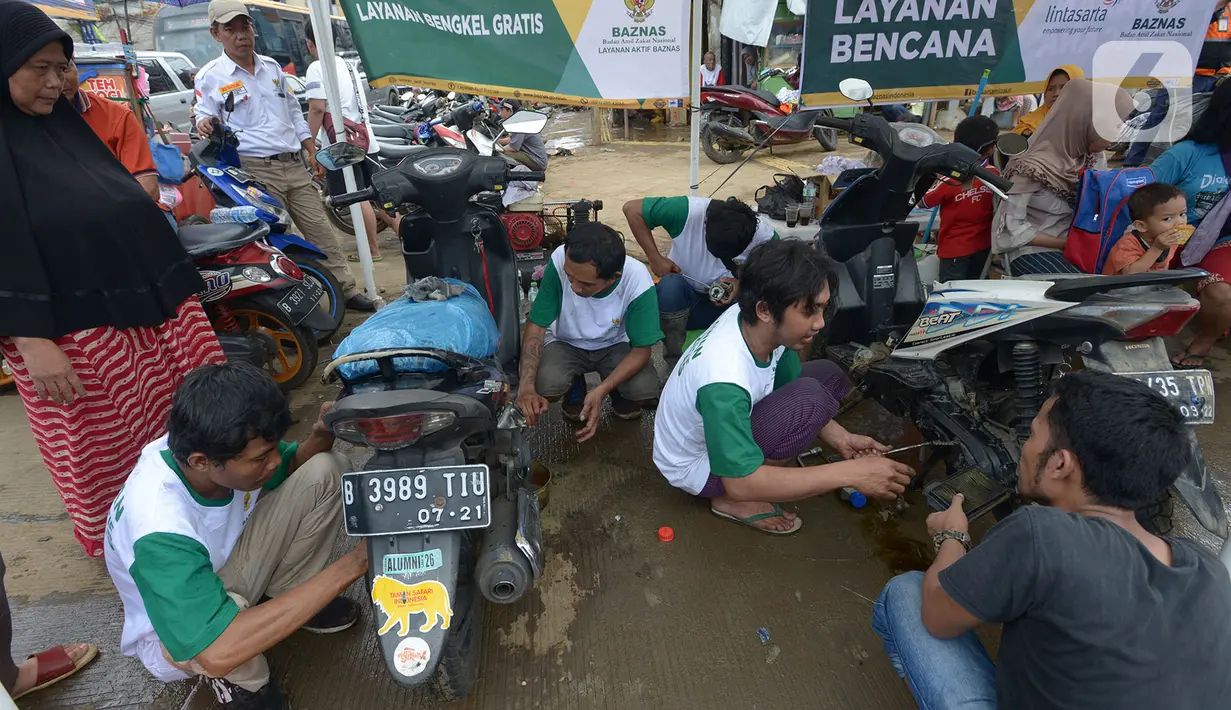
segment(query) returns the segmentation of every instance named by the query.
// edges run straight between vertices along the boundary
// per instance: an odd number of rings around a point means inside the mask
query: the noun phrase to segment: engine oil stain
[[[933,558],[931,546],[915,535],[909,534],[904,530],[918,530],[920,535],[926,534],[926,529],[922,520],[913,520],[918,516],[897,514],[891,504],[880,504],[878,508],[861,517],[861,528],[865,538],[871,542],[875,550],[875,556],[883,562],[894,575],[913,570],[923,571],[929,567]],[[920,501],[913,509],[927,506]]]

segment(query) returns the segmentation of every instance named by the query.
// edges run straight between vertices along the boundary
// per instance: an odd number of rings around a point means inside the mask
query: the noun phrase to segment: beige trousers
[[[307,581],[325,568],[331,555],[333,544],[342,524],[341,490],[341,474],[350,469],[349,461],[339,453],[320,453],[307,461],[274,491],[262,493],[227,561],[218,573],[229,595],[244,610],[264,596],[275,597]],[[270,681],[269,665],[263,655],[257,655],[226,676],[226,680],[255,693]],[[172,663],[189,674],[209,676],[196,661],[177,663]],[[164,648],[164,657],[171,660]]]
[[[300,229],[307,240],[326,253],[324,263],[339,281],[347,298],[358,293],[355,279],[349,269],[342,245],[342,236],[337,233],[328,221],[320,192],[307,169],[297,160],[288,162],[274,159],[241,158],[242,167],[262,183],[265,188],[286,206],[296,226]]]

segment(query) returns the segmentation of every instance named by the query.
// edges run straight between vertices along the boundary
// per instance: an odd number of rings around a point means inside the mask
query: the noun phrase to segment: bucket
[[[532,463],[530,476],[527,482],[528,489],[535,493],[538,498],[540,510],[545,509],[549,501],[550,491],[549,487],[552,478],[552,474],[547,466],[538,460],[534,460]]]

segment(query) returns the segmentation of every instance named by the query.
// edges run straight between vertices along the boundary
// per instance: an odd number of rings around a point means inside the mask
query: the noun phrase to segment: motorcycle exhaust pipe
[[[518,523],[518,511],[516,502],[501,499],[492,503],[491,514],[491,525],[488,529],[480,549],[475,571],[476,581],[483,596],[492,603],[509,604],[521,598],[533,585],[534,575],[530,562],[518,546],[515,539]]]
[[[707,126],[708,130],[713,134],[735,141],[740,141],[753,144],[757,143],[753,136],[746,130],[723,123],[715,122],[710,122]]]

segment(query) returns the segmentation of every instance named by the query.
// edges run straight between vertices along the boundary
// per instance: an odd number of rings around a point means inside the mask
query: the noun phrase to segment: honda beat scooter
[[[523,431],[525,421],[513,403],[520,349],[518,276],[515,253],[498,211],[469,198],[484,192],[502,190],[511,179],[543,181],[544,172],[512,172],[504,160],[449,147],[420,150],[395,168],[373,175],[369,189],[329,198],[335,208],[372,200],[385,209],[406,210],[400,229],[408,283],[433,275],[473,287],[484,302],[469,310],[462,330],[491,333],[486,352],[466,354],[428,345],[354,353],[337,358],[326,368],[325,377],[342,379],[343,392],[324,420],[339,439],[376,450],[361,471],[343,476],[343,524],[348,535],[363,537],[369,553],[368,585],[381,652],[391,676],[406,687],[432,683],[447,700],[465,696],[477,680],[482,649],[482,601],[505,604],[517,601],[530,589],[543,567],[538,500],[530,485],[531,459]],[[335,143],[317,157],[330,169],[362,160],[361,150]],[[547,117],[521,111],[504,124],[508,132],[541,132]],[[419,313],[440,313],[438,302],[402,304],[414,322]],[[359,326],[347,339],[363,337],[372,320]],[[366,372],[347,371],[350,364],[373,364]]]

